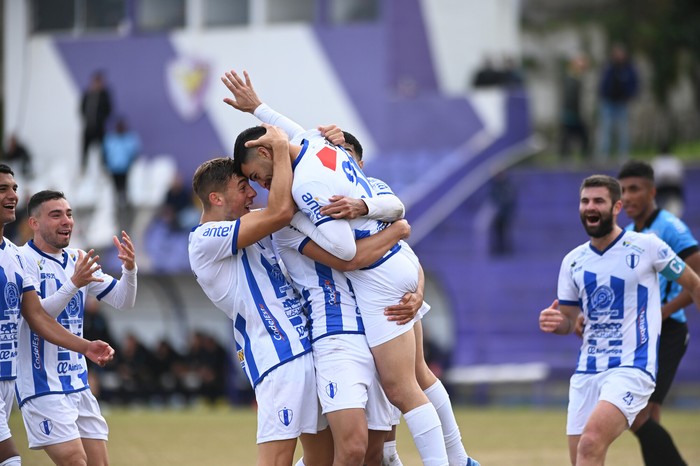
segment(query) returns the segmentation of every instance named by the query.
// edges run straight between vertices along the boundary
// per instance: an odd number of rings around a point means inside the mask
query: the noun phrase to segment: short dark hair
[[[613,205],[621,199],[622,191],[621,186],[618,180],[610,176],[597,174],[585,178],[581,184],[579,192],[581,193],[584,188],[597,187],[603,187],[607,188],[610,194]]]
[[[363,154],[363,150],[362,146],[357,138],[353,135],[347,131],[343,131],[345,142],[353,146],[355,153],[360,161],[362,160]]]
[[[644,178],[654,183],[654,171],[652,166],[647,162],[636,160],[630,160],[624,163],[619,172],[617,178],[621,180],[625,178],[636,177]]]
[[[34,194],[30,199],[27,206],[27,212],[30,217],[36,215],[40,206],[47,201],[61,199],[66,199],[64,193],[60,191],[50,190],[44,190]]]
[[[8,165],[0,163],[0,173],[8,174],[13,176],[14,178],[14,173],[13,171]]]
[[[193,190],[202,203],[203,206],[206,210],[210,205],[208,197],[211,192],[222,192],[232,177],[236,175],[234,168],[235,161],[228,157],[220,157],[202,163],[197,169],[193,177]]]
[[[256,152],[255,148],[248,148],[245,146],[246,142],[258,139],[268,132],[264,126],[255,126],[242,131],[238,136],[235,142],[233,154],[233,169],[235,174],[239,176],[244,176],[242,170],[242,165],[248,161]]]

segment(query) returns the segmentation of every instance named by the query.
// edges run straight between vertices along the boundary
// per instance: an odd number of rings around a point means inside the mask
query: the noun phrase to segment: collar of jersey
[[[301,146],[302,146],[301,150],[299,154],[292,164],[292,170],[294,171],[297,165],[298,165],[302,158],[306,153],[309,144],[308,140],[304,139],[301,142]]]
[[[615,240],[612,241],[611,244],[606,247],[605,250],[601,251],[596,248],[589,242],[589,246],[592,251],[601,256],[606,252],[616,245],[619,241],[624,235],[627,231],[628,230],[622,229],[622,231]]]
[[[62,250],[61,257],[62,255],[62,261],[58,260],[53,256],[46,253],[40,250],[34,243],[33,239],[28,242],[29,246],[33,249],[40,255],[48,259],[56,262],[65,268],[68,259],[68,255],[65,250]]]

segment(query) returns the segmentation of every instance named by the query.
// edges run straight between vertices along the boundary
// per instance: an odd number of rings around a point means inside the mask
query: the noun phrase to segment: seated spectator
[[[189,231],[198,224],[201,213],[196,207],[193,201],[192,191],[185,184],[181,175],[177,174],[174,178],[172,183],[166,194],[164,203],[161,209],[161,217],[172,231]]]
[[[125,404],[143,404],[147,402],[154,390],[154,378],[151,366],[153,362],[152,354],[133,334],[129,333],[121,346],[121,351],[115,355],[117,371],[121,382],[117,395],[120,401]]]
[[[127,191],[126,192],[129,171],[135,160],[141,153],[141,142],[138,134],[129,128],[126,119],[122,117],[117,120],[114,130],[107,133],[104,139],[103,145],[105,162],[106,167],[113,179],[117,197],[117,208],[122,209],[128,206]]]

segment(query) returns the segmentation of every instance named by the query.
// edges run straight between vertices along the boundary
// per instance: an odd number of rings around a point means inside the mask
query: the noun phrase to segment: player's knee
[[[580,459],[597,458],[605,451],[605,447],[598,435],[592,432],[584,432],[579,441],[577,451],[577,457]]]

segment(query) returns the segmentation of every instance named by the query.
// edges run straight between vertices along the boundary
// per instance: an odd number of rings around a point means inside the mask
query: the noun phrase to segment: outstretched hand
[[[103,367],[114,358],[115,350],[110,345],[103,341],[99,340],[95,340],[89,342],[87,351],[85,355],[87,357],[92,361],[102,367]]]
[[[240,77],[233,69],[220,78],[224,84],[234,96],[233,99],[229,97],[223,99],[225,103],[240,111],[252,114],[258,106],[262,103],[255,91],[247,71],[244,70],[243,73],[245,80]]]
[[[103,282],[103,279],[92,275],[102,268],[98,262],[99,256],[97,255],[93,256],[94,250],[92,249],[87,252],[78,249],[78,258],[75,264],[74,271],[71,280],[76,288],[82,288],[92,282]]]
[[[130,271],[134,269],[136,265],[135,260],[135,250],[131,239],[125,231],[121,231],[122,241],[120,242],[119,238],[115,235],[113,238],[113,242],[118,251],[118,257],[122,262],[125,268]]]

